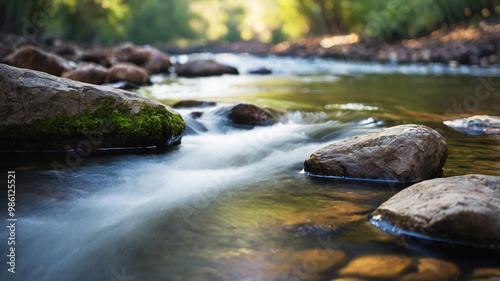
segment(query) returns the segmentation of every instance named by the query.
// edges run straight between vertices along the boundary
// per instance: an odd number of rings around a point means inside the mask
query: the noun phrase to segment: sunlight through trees
[[[306,36],[343,35],[354,33],[364,37],[373,37],[385,40],[409,38],[426,34],[445,25],[464,20],[472,21],[500,14],[500,0],[396,0],[382,1],[360,0],[256,0],[252,1],[236,0],[31,0],[22,1],[10,0],[0,0],[0,31],[20,34],[29,30],[69,39],[105,42],[133,41],[140,44],[169,43],[183,44],[192,43],[206,43],[212,41],[234,41],[255,39],[265,42],[278,43],[285,40],[295,40]]]

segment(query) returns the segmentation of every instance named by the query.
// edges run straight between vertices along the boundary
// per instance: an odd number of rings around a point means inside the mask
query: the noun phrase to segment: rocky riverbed
[[[494,133],[472,135],[446,128],[443,110],[456,99],[463,100],[473,92],[475,77],[354,74],[308,73],[274,76],[236,75],[235,70],[219,62],[222,72],[213,72],[214,60],[208,59],[185,78],[166,75],[151,78],[152,73],[176,72],[166,53],[148,47],[127,44],[110,48],[91,63],[89,49],[49,51],[42,48],[25,46],[8,56],[7,61],[22,68],[0,64],[2,89],[0,93],[2,157],[12,156],[1,164],[20,172],[20,208],[24,210],[25,236],[21,237],[23,265],[38,264],[37,268],[20,274],[19,280],[63,278],[68,280],[111,279],[116,265],[142,280],[442,280],[457,278],[465,280],[498,280],[498,141]],[[102,148],[174,146],[155,154],[87,154],[81,141],[99,140]],[[487,119],[490,125],[471,127],[496,129],[494,119],[485,117],[495,113],[498,95],[492,92],[490,101],[482,103],[472,123]],[[141,87],[135,93],[76,81],[81,79],[98,84],[127,81]],[[62,171],[54,171],[54,163],[65,163],[75,151],[81,156],[79,162]],[[322,64],[319,60],[296,62],[299,71],[311,64]],[[48,150],[39,158],[18,150]],[[61,255],[67,257],[63,266],[50,262]],[[207,78],[199,73],[200,68],[219,76]],[[232,85],[212,92],[213,86],[225,83]],[[456,253],[460,246],[469,247],[469,252]],[[429,239],[446,248],[428,246]],[[195,84],[195,91],[180,91]],[[470,124],[458,121],[455,129]]]

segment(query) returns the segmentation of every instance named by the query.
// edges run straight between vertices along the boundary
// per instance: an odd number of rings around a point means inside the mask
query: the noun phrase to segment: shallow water
[[[217,60],[238,66],[242,75],[192,79],[158,76],[154,77],[155,84],[137,91],[170,104],[182,99],[218,100],[219,107],[199,109],[205,113],[198,120],[207,130],[198,129],[183,138],[182,144],[165,153],[149,151],[107,152],[94,153],[78,161],[63,153],[21,154],[2,154],[2,170],[17,170],[17,272],[14,276],[1,269],[2,280],[290,280],[309,280],[308,270],[292,268],[287,261],[297,251],[316,248],[343,249],[351,259],[361,255],[377,253],[403,254],[413,257],[437,257],[454,262],[461,267],[463,281],[475,267],[500,266],[499,253],[473,253],[463,249],[440,249],[407,243],[372,226],[368,220],[369,214],[404,186],[391,183],[312,178],[301,173],[303,162],[311,153],[333,141],[383,127],[407,123],[424,124],[437,130],[445,137],[449,147],[449,158],[444,170],[446,176],[476,173],[500,176],[500,138],[496,136],[468,136],[442,126],[442,120],[473,114],[500,114],[499,70],[492,68],[449,68],[439,65],[428,66],[411,65],[407,66],[343,63],[320,59],[267,58],[228,54],[215,56]],[[226,104],[247,101],[270,109],[282,116],[283,123],[271,127],[248,129],[234,126],[219,114]],[[284,231],[284,227],[304,224],[334,225],[340,227],[339,231],[324,237],[305,236]],[[50,169],[53,161],[64,162],[69,159],[75,165],[71,171],[60,172]],[[268,76],[246,75],[247,71],[261,66],[271,68],[275,74]],[[188,116],[191,110],[180,110],[190,125],[195,123]],[[335,271],[324,280],[336,278]],[[6,198],[1,198],[2,206],[7,206]],[[2,252],[7,243],[2,239]],[[0,237],[8,237],[3,229]]]

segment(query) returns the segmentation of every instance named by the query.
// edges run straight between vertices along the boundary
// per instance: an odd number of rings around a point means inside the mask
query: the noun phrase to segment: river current
[[[94,152],[80,159],[72,158],[68,153],[2,153],[2,170],[16,170],[17,180],[16,275],[6,271],[6,256],[2,258],[0,280],[308,280],[307,273],[294,271],[285,261],[296,252],[308,249],[342,249],[350,259],[361,255],[390,253],[416,257],[435,257],[453,262],[463,271],[462,280],[477,267],[500,266],[498,253],[475,254],[408,243],[371,225],[368,220],[370,213],[404,186],[392,183],[308,177],[302,171],[304,160],[315,151],[337,140],[393,125],[415,123],[429,126],[442,134],[448,143],[449,155],[444,171],[445,177],[475,173],[500,176],[500,138],[496,136],[472,136],[453,131],[442,124],[443,120],[479,114],[500,115],[500,69],[462,66],[454,69],[443,65],[401,65],[340,62],[326,59],[281,58],[226,54],[214,55],[202,54],[195,57],[211,58],[237,67],[241,74],[202,78],[153,77],[153,85],[136,91],[170,105],[184,98],[219,102],[215,107],[179,110],[190,129],[183,138],[181,145],[172,147],[166,152],[125,150]],[[280,116],[280,124],[268,127],[244,128],[231,123],[223,114],[224,108],[238,102],[249,102],[271,110]],[[341,230],[326,236],[307,235],[286,230],[306,225],[333,225]],[[54,161],[64,163],[70,160],[72,169],[65,172],[52,169]],[[246,74],[260,67],[268,67],[274,73],[264,76]],[[189,116],[192,111],[202,111],[203,115],[196,120]],[[2,238],[0,248],[5,254],[8,242]],[[6,196],[2,196],[0,206],[7,206]],[[1,238],[9,235],[5,229],[0,230]],[[177,56],[176,61],[185,61],[188,56]],[[333,272],[326,280],[335,279]]]

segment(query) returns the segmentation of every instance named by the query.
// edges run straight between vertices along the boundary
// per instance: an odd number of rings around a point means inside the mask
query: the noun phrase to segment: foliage
[[[308,35],[339,34],[354,32],[364,36],[380,38],[386,40],[417,36],[428,33],[447,24],[467,20],[472,20],[500,13],[500,0],[389,0],[385,1],[367,0],[255,0],[251,1],[239,0],[71,0],[0,0],[0,16],[4,15],[4,21],[0,20],[0,27],[2,31],[24,32],[26,21],[37,28],[68,39],[89,40],[98,40],[108,42],[128,40],[140,44],[201,42],[221,40],[232,41],[257,39],[266,42],[279,42],[283,40],[294,40]],[[35,15],[45,12],[50,18],[46,24]]]

